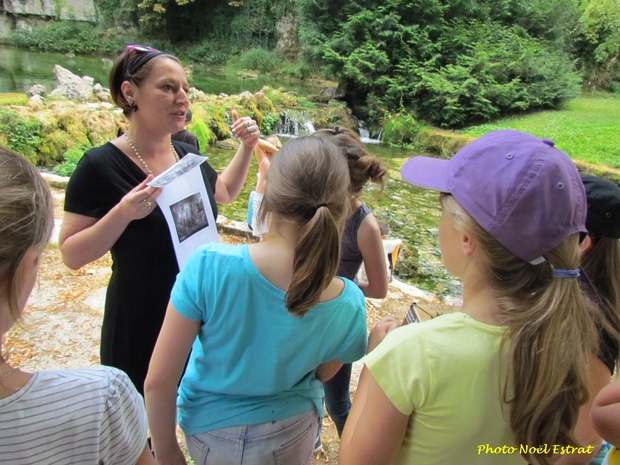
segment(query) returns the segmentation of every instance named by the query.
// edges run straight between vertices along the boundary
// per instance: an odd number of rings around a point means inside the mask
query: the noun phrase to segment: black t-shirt
[[[112,247],[112,274],[107,291],[101,341],[101,363],[119,368],[128,374],[138,390],[142,393],[150,358],[164,318],[172,287],[179,270],[167,223],[161,210],[158,206],[145,218],[132,221]],[[131,190],[146,178],[147,174],[119,149],[110,142],[84,154],[68,184],[65,199],[65,211],[94,218],[102,218]],[[217,219],[217,206],[213,196],[218,175],[208,163],[203,162],[201,168],[214,215]],[[195,149],[187,144],[173,142],[177,153],[182,157]]]

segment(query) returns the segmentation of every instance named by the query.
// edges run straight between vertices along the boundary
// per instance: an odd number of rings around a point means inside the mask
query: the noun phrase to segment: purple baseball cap
[[[401,175],[405,181],[423,187],[452,194],[465,211],[484,229],[517,257],[533,264],[544,262],[544,255],[555,247],[565,238],[575,233],[585,232],[586,208],[585,191],[576,167],[566,154],[555,147],[552,140],[539,138],[529,134],[512,130],[498,130],[483,135],[457,152],[451,160],[445,160],[421,156],[410,159],[401,167]]]

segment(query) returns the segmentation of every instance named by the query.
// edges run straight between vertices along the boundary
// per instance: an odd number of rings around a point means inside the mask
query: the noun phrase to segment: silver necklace
[[[141,156],[138,151],[133,144],[128,135],[126,131],[124,134],[127,141],[130,146],[139,160],[141,162],[145,169],[148,174],[152,174],[151,170]],[[179,161],[179,157],[176,151],[171,141],[171,143],[170,143],[173,155],[175,159],[175,163]]]
[[[6,374],[1,377],[0,378],[0,384],[1,384],[14,373],[17,369],[16,367],[11,369],[6,373]]]

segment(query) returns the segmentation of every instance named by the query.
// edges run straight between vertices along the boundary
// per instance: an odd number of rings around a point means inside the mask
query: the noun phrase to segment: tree
[[[362,0],[356,1],[298,0],[306,59],[326,66],[339,80],[349,102],[357,112],[365,115],[380,114],[379,108],[391,111],[404,107],[414,112],[417,118],[446,127],[458,127],[473,121],[486,120],[511,112],[554,107],[577,95],[579,78],[566,51],[572,34],[569,28],[576,25],[579,17],[576,0]],[[554,15],[547,13],[558,10],[562,12]]]

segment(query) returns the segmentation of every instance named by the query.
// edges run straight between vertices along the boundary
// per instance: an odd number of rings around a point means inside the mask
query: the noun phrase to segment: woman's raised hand
[[[161,188],[156,188],[146,185],[155,177],[151,174],[149,174],[146,179],[125,195],[120,201],[119,206],[124,215],[125,215],[132,220],[141,219],[149,215],[157,206],[156,200],[161,192]]]
[[[260,129],[256,121],[249,117],[239,117],[238,113],[235,109],[231,111],[233,122],[231,127],[231,131],[234,137],[238,137],[247,146],[253,150],[256,145],[260,135]]]

